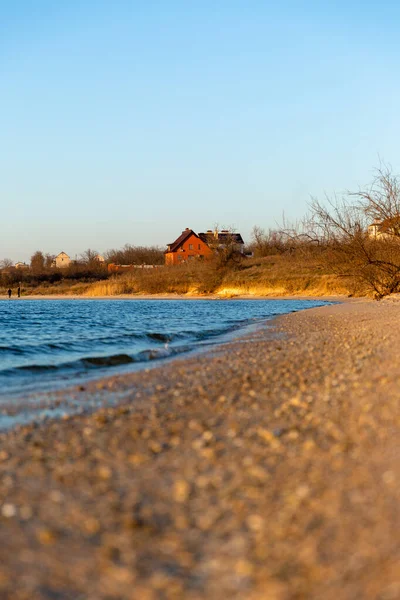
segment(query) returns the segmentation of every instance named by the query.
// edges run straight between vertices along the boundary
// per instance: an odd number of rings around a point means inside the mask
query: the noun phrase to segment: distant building
[[[151,264],[149,265],[145,264],[137,265],[132,264],[124,265],[112,263],[107,264],[107,269],[109,273],[114,273],[127,272],[136,270],[153,269],[162,268],[164,265],[155,265]]]
[[[104,257],[102,255],[98,254],[94,257],[94,260],[100,263],[104,263],[105,261]]]
[[[198,234],[201,240],[208,244],[208,246],[213,247],[217,247],[222,248],[229,245],[234,247],[236,251],[242,254],[244,253],[244,242],[242,238],[241,234],[232,232],[226,229],[220,230],[212,230],[211,229],[203,233]]]
[[[29,265],[24,262],[18,262],[14,265],[15,269],[21,270],[28,269],[29,269]]]
[[[382,220],[376,220],[368,226],[368,233],[369,237],[376,239],[388,239],[394,237],[400,237],[400,216],[396,216]]]
[[[173,243],[169,244],[165,253],[165,265],[177,265],[195,259],[203,259],[212,256],[212,251],[204,240],[201,239],[193,230],[186,228],[178,238]]]
[[[110,273],[127,272],[132,271],[135,269],[135,265],[130,264],[128,265],[123,265],[119,264],[109,263],[107,267],[108,272]]]
[[[52,265],[53,267],[58,268],[66,268],[70,266],[71,262],[71,258],[64,252],[60,252],[54,259]]]

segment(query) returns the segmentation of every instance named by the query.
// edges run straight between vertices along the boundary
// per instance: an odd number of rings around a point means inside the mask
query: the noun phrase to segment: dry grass
[[[321,266],[318,256],[306,256],[299,254],[284,254],[255,259],[244,259],[240,264],[222,265],[212,261],[202,263],[196,262],[179,266],[140,270],[113,276],[108,280],[91,283],[73,283],[66,280],[53,284],[43,284],[37,287],[22,287],[22,295],[80,295],[88,297],[116,296],[138,294],[167,294],[198,295],[217,294],[225,296],[251,295],[258,296],[291,296],[366,295],[366,290],[356,285],[352,279],[337,276],[329,266]],[[5,297],[7,287],[0,291]]]
[[[320,266],[317,261],[312,259],[304,260],[301,256],[277,255],[259,259],[255,259],[245,262],[241,270],[231,272],[227,274],[218,292],[222,294],[232,295],[237,294],[247,294],[260,296],[293,295],[317,296],[336,295],[355,295],[359,293],[356,289],[354,282],[349,279],[340,277]]]
[[[91,285],[90,283],[72,283],[68,281],[60,281],[62,282],[44,284],[36,286],[28,285],[21,285],[21,293],[23,296],[36,295],[40,296],[59,295],[84,295]],[[8,286],[6,287],[0,288],[0,295],[6,296]],[[17,285],[10,285],[13,292],[13,297],[17,292]]]
[[[100,282],[92,284],[88,289],[84,295],[92,297],[99,296],[111,296],[129,294],[143,294],[174,293],[185,294],[189,292],[191,283],[191,278],[188,269],[166,267],[161,269],[143,270],[139,270],[121,275],[116,275],[106,282]]]
[[[358,290],[350,279],[341,278],[324,270],[314,261],[286,255],[277,255],[256,260],[252,259],[244,260],[240,266],[218,268],[212,263],[200,263],[129,273],[114,277],[108,281],[95,283],[88,288],[85,295],[93,297],[132,294],[166,294],[171,293],[193,295],[202,295],[212,293],[228,296],[245,295],[270,296],[283,295],[287,296],[294,295],[322,296],[333,295],[363,295],[364,290]]]

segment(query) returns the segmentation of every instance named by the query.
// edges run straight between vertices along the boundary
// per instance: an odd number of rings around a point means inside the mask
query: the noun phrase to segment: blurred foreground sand
[[[83,402],[97,393],[113,394],[122,389],[126,395],[123,406],[36,427],[28,426],[0,436],[0,598],[73,600],[128,599],[287,600],[291,599],[394,600],[400,597],[400,460],[399,455],[400,407],[400,302],[357,301],[288,315],[268,324],[256,334],[236,341],[207,354],[175,362],[150,371],[106,379],[71,392]]]

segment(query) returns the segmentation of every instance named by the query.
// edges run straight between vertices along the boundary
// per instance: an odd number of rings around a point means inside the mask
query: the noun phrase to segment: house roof
[[[175,252],[191,235],[193,235],[197,238],[199,238],[199,236],[192,230],[188,228],[186,228],[182,233],[173,243],[169,244],[168,245],[168,250],[165,251],[165,253],[171,252]]]
[[[210,232],[204,233],[199,233],[198,235],[203,242],[207,243],[211,240],[216,239],[222,243],[226,242],[227,240],[232,241],[237,244],[244,244],[243,238],[242,238],[241,234],[237,233],[232,233],[228,231],[222,231],[217,233],[217,238],[215,238],[214,232]]]

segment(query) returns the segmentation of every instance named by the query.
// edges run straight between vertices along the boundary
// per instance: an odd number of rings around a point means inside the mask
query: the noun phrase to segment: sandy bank
[[[400,303],[358,301],[283,316],[251,338],[244,338],[209,353],[149,371],[103,380],[74,393],[84,401],[96,394],[125,394],[124,402],[119,408],[102,410],[91,416],[76,417],[39,428],[27,427],[0,437],[0,598],[32,598],[139,599],[283,600],[300,599],[387,599],[400,597],[399,491],[400,471],[397,448],[400,430]]]
[[[14,297],[10,300],[7,298],[0,298],[0,300],[6,301],[37,300],[118,300],[128,299],[145,300],[172,300],[176,299],[195,300],[201,300],[214,299],[219,300],[234,299],[259,300],[296,299],[313,300],[336,301],[354,301],[346,296],[342,295],[327,295],[322,297],[318,295],[282,295],[230,294],[204,294],[200,295],[190,294],[170,294],[128,294],[97,296],[73,295],[62,294],[36,295],[32,294],[18,298]]]

